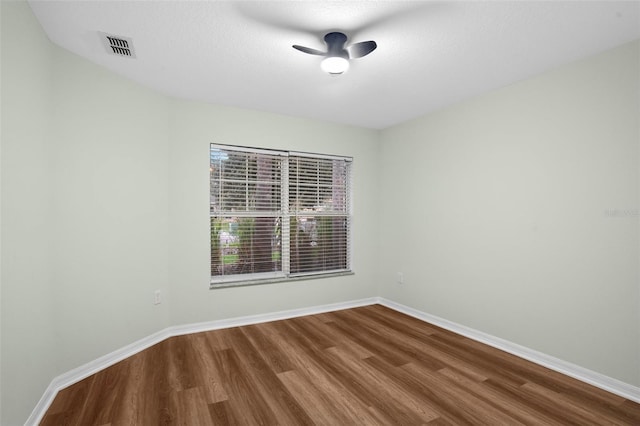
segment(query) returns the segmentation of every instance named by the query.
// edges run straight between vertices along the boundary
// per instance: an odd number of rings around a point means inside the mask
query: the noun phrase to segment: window
[[[351,225],[350,180],[352,158],[247,148],[212,144],[210,148],[210,223],[211,245],[211,287],[246,284],[350,273],[350,229]]]

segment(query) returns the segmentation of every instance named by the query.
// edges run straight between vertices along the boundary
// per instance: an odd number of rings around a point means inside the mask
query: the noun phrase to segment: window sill
[[[267,284],[286,282],[316,279],[337,277],[342,276],[355,275],[354,271],[342,271],[338,272],[313,274],[288,277],[269,278],[227,282],[210,282],[210,290],[222,289],[224,288],[248,286]]]

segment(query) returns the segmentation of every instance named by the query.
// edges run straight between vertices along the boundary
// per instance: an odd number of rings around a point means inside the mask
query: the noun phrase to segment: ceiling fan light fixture
[[[326,72],[333,75],[339,74],[343,73],[349,69],[349,62],[346,58],[337,56],[332,56],[324,59],[321,63],[321,69]]]
[[[327,46],[327,52],[299,45],[292,45],[293,48],[307,54],[322,56],[326,58],[321,62],[321,69],[326,72],[332,75],[338,75],[346,72],[349,68],[349,59],[365,57],[377,48],[377,43],[373,40],[355,43],[345,48],[348,38],[343,32],[331,32],[324,35],[324,40]]]

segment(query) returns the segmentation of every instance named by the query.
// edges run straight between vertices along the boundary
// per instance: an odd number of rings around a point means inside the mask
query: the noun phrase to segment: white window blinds
[[[237,282],[242,283],[264,280],[294,278],[308,275],[327,274],[350,271],[350,222],[351,218],[350,197],[350,158],[262,150],[211,144],[210,152],[210,203],[211,269],[212,285]]]
[[[289,200],[291,256],[290,273],[295,274],[347,270],[349,266],[349,198],[348,183],[350,162],[338,159],[311,158],[292,155],[289,159]]]

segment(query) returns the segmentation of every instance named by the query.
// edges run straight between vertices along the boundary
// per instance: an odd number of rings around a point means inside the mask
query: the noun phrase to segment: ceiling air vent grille
[[[132,39],[127,37],[118,36],[100,32],[101,39],[108,53],[118,56],[121,56],[135,58],[135,53],[133,47]]]

